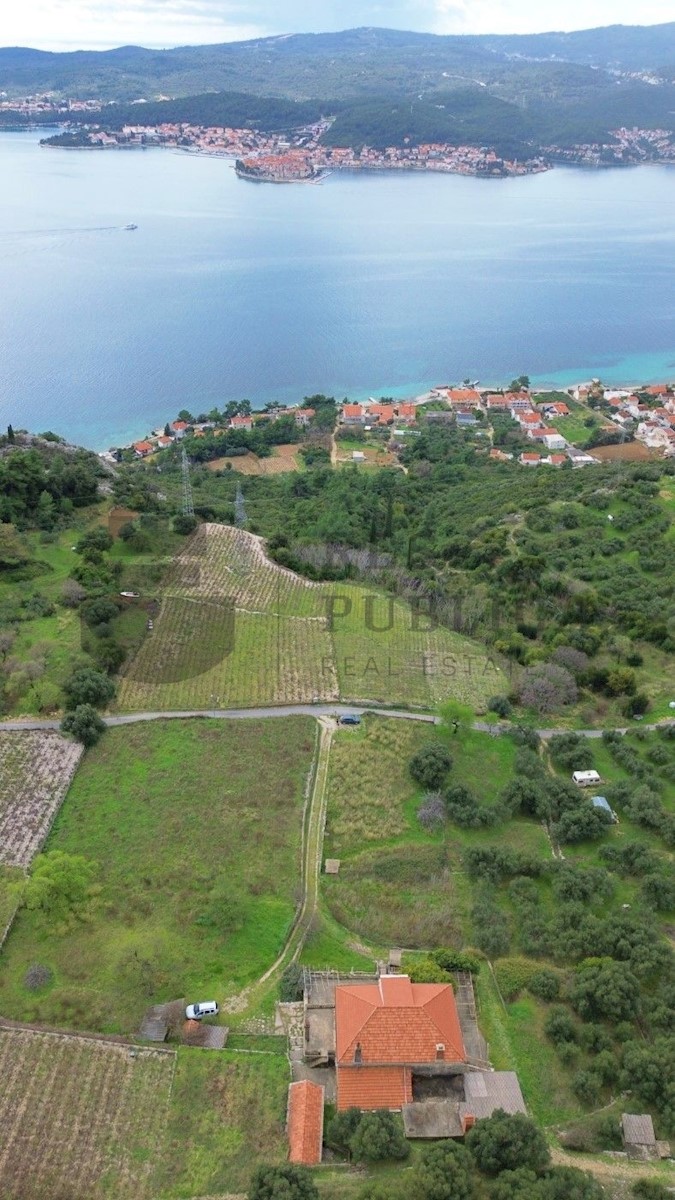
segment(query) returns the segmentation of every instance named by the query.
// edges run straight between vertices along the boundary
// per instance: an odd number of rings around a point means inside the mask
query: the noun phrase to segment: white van
[[[200,1020],[206,1016],[217,1015],[219,1012],[219,1004],[215,1001],[205,1001],[191,1004],[187,1006],[185,1011],[187,1020]]]

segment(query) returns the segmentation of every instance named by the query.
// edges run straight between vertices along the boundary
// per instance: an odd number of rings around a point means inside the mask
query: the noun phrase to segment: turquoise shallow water
[[[558,170],[534,177],[494,181],[418,174],[333,175],[319,186],[274,187],[238,181],[229,162],[167,152],[68,152],[40,149],[35,134],[0,135],[0,424],[55,429],[97,449],[139,436],[186,406],[197,412],[245,396],[257,406],[275,398],[287,404],[318,390],[341,396],[408,395],[468,377],[497,384],[525,371],[537,382],[565,385],[598,375],[613,383],[675,378],[675,170],[657,167],[601,172]],[[128,221],[139,225],[133,233],[121,229]]]

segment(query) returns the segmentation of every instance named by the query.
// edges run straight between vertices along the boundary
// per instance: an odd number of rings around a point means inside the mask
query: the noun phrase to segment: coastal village
[[[597,464],[607,457],[675,457],[675,388],[672,383],[648,384],[635,389],[604,387],[598,378],[561,392],[543,391],[525,386],[517,390],[500,390],[473,385],[439,386],[410,400],[374,399],[353,403],[346,400],[340,405],[334,460],[366,464],[378,447],[390,453],[392,466],[409,438],[419,435],[424,427],[449,424],[475,438],[476,449],[497,461],[511,461],[523,467],[581,467]],[[111,448],[101,456],[113,462],[125,451],[142,460],[171,447],[189,435],[195,438],[219,438],[236,431],[248,432],[272,421],[290,417],[298,428],[306,432],[315,414],[311,406],[291,407],[269,404],[263,412],[252,411],[249,405],[232,404],[223,414],[202,414],[191,420],[177,418],[127,446]],[[583,444],[594,434],[599,446],[588,447]],[[499,431],[511,431],[511,439],[500,438]],[[347,450],[347,456],[336,453],[342,442]],[[518,443],[513,450],[508,448],[509,441]]]

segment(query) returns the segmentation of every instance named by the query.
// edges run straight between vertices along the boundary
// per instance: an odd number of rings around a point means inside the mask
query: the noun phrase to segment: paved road
[[[250,708],[144,712],[104,717],[106,725],[113,727],[161,719],[180,719],[200,717],[240,720],[307,715],[315,717],[330,717],[353,713],[361,715],[367,711],[375,711],[375,706],[348,705],[337,703],[321,704],[304,704]],[[41,730],[58,729],[61,722],[54,720],[17,720],[0,722],[0,730]],[[440,724],[441,718],[432,714],[392,709],[377,708],[378,715],[409,720],[415,720],[432,724]]]
[[[307,715],[317,718],[324,717],[337,717],[350,713],[363,714],[369,712],[396,719],[417,721],[429,724],[441,724],[442,718],[436,715],[415,710],[389,709],[375,705],[345,704],[336,702],[328,703],[285,705],[252,708],[164,711],[150,711],[104,717],[104,723],[110,727],[122,726],[145,721],[205,717],[215,719],[242,720]],[[0,731],[29,730],[59,730],[60,722],[56,720],[11,720],[0,722]],[[574,732],[587,738],[601,738],[604,731],[599,729],[572,730],[560,728],[536,729],[538,736],[547,740],[554,736]],[[495,736],[508,732],[511,727],[507,722],[490,722],[475,721],[472,726],[475,730],[489,733]],[[639,727],[652,732],[660,726],[653,724],[643,724]],[[614,731],[623,734],[628,733],[628,727],[621,727]],[[675,724],[672,718],[667,724]]]

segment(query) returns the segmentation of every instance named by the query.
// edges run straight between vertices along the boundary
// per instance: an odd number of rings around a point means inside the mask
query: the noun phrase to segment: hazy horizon
[[[48,51],[107,50],[132,45],[153,49],[235,42],[304,33],[338,32],[357,27],[374,27],[424,33],[465,35],[570,32],[616,25],[651,26],[673,21],[672,0],[647,0],[639,5],[633,0],[570,0],[565,4],[527,0],[387,0],[223,0],[25,0],[21,7],[3,15],[1,48],[29,48]]]

